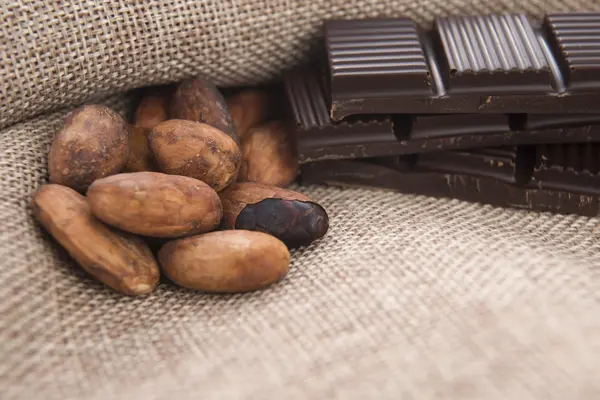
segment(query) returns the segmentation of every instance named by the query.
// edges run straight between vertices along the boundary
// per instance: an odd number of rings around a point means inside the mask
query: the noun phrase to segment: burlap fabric
[[[459,202],[375,191],[298,187],[324,205],[331,215],[331,229],[325,239],[293,254],[292,270],[286,280],[266,291],[234,296],[204,295],[163,283],[153,295],[133,299],[118,295],[87,278],[30,218],[29,204],[31,193],[47,179],[46,156],[51,141],[69,107],[99,99],[125,113],[130,96],[117,94],[135,87],[171,81],[203,71],[223,85],[261,83],[304,57],[322,19],[333,16],[409,15],[426,24],[435,14],[520,10],[539,16],[545,10],[598,9],[598,1],[492,1],[428,0],[414,1],[370,0],[254,1],[34,1],[0,2],[0,125],[0,259],[0,399],[153,399],[246,398],[541,399],[600,399],[600,241],[599,220],[501,209]]]

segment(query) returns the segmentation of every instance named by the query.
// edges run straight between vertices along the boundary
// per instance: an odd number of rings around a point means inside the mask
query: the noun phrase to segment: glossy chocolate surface
[[[351,115],[364,114],[498,113],[579,113],[600,112],[600,32],[597,28],[600,18],[599,13],[558,13],[546,15],[543,21],[530,20],[526,15],[510,14],[437,17],[432,29],[424,32],[409,18],[385,18],[350,20],[329,20],[324,23],[324,43],[327,63],[319,72],[328,91],[323,99],[327,104],[329,117],[337,122]]]
[[[594,114],[486,114],[370,115],[352,116],[338,123],[329,119],[325,103],[319,96],[324,96],[324,88],[315,76],[307,70],[295,70],[286,76],[285,83],[292,123],[296,126],[295,138],[300,163],[328,160],[368,158],[452,150],[463,150],[488,147],[545,144],[600,142],[600,113]]]

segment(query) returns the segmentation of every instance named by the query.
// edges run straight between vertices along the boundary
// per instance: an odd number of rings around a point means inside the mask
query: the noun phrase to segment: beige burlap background
[[[409,15],[426,24],[435,14],[516,10],[541,15],[544,10],[595,9],[599,2],[575,0],[540,2],[434,0],[408,1],[347,0],[187,1],[21,1],[0,3],[0,208],[0,399],[170,399],[229,398],[558,399],[599,399],[600,395],[600,220],[500,209],[466,203],[374,191],[308,187],[298,188],[322,203],[330,213],[332,228],[325,239],[295,253],[289,277],[269,290],[238,296],[205,295],[163,284],[150,296],[134,299],[120,296],[87,278],[31,219],[28,206],[32,192],[47,179],[46,156],[52,137],[70,106],[112,95],[105,102],[125,113],[131,96],[117,94],[135,87],[176,80],[203,71],[223,85],[261,83],[304,57],[322,19],[333,16]]]

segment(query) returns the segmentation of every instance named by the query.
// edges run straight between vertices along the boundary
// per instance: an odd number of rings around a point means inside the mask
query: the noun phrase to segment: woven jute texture
[[[304,58],[323,18],[338,16],[408,15],[426,24],[437,14],[519,10],[540,16],[544,10],[589,10],[599,7],[595,1],[487,1],[434,0],[412,1],[371,0],[163,1],[25,1],[0,3],[0,99],[0,260],[0,399],[201,399],[215,398],[540,399],[600,399],[600,220],[520,211],[373,190],[296,187],[324,205],[332,220],[326,238],[294,253],[289,277],[268,290],[242,295],[221,296],[202,294],[164,283],[150,296],[135,298],[120,296],[87,277],[31,218],[29,204],[32,192],[47,180],[47,154],[51,140],[70,107],[99,99],[125,114],[132,101],[123,91],[150,84],[175,81],[202,71],[223,85],[249,84],[275,78],[281,69]]]

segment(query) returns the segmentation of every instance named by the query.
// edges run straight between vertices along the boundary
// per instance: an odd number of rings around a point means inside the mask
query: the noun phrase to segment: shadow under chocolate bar
[[[510,147],[446,152],[374,159],[324,161],[302,165],[301,181],[306,184],[325,184],[340,186],[382,188],[412,194],[451,198],[490,205],[586,216],[600,216],[600,144],[573,144],[569,145],[553,145]]]
[[[409,18],[395,18],[344,20],[329,20],[324,23],[324,40],[327,61],[320,72],[329,94],[326,98],[330,118],[336,122],[350,115],[362,114],[503,113],[576,113],[600,112],[600,13],[559,13],[546,15],[543,21],[534,21],[522,14],[499,14],[497,15],[437,17],[431,30],[423,31]]]
[[[312,69],[300,68],[285,73],[284,85],[292,120],[295,125],[295,137],[300,163],[328,160],[365,158],[488,147],[560,143],[600,142],[600,113],[590,114],[440,114],[418,115],[365,115],[349,117],[340,122],[332,122],[328,114],[325,99],[325,86]]]

